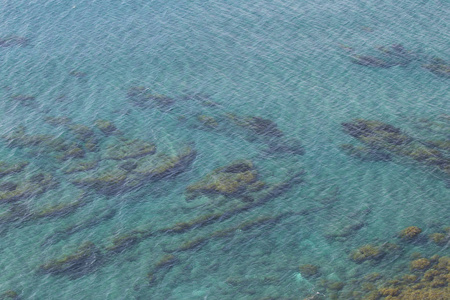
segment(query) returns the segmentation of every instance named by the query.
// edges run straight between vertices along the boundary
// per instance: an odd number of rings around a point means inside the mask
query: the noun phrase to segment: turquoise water
[[[339,296],[344,299],[351,280],[376,271],[396,276],[413,253],[449,255],[448,244],[436,245],[425,237],[449,225],[449,173],[393,152],[389,161],[362,160],[348,155],[338,147],[343,144],[363,145],[343,130],[342,123],[361,118],[389,123],[420,142],[450,139],[450,79],[424,69],[434,56],[449,62],[449,4],[444,1],[371,1],[367,4],[356,1],[160,1],[71,1],[3,1],[0,5],[0,40],[17,35],[28,40],[27,46],[15,40],[1,48],[0,129],[4,137],[25,126],[27,135],[49,134],[79,145],[82,141],[71,132],[71,123],[92,127],[99,151],[86,153],[85,158],[65,157],[44,143],[17,147],[4,138],[0,142],[1,160],[6,163],[29,162],[23,171],[3,176],[0,181],[22,183],[39,173],[51,174],[58,185],[2,203],[0,292],[15,290],[22,299],[264,299],[302,299],[317,292],[330,296],[319,284],[322,279],[347,283]],[[118,146],[125,137],[156,144],[156,151],[174,157],[190,146],[196,154],[176,176],[139,179],[139,185],[108,192],[72,183],[118,166],[122,161],[108,159],[107,146]],[[252,206],[238,197],[210,195],[188,200],[185,189],[215,169],[242,159],[251,160],[267,187],[287,180],[303,169],[302,179],[260,205]],[[98,246],[101,259],[87,261],[58,274],[42,272],[41,265],[70,254],[87,240]],[[386,57],[376,47],[390,47],[400,43],[413,58],[407,65],[379,68],[353,63],[356,56]],[[396,242],[401,250],[378,261],[357,264],[348,258],[352,250],[369,243],[378,244]],[[284,134],[282,138],[265,137],[233,123],[228,114],[244,119],[250,115],[272,120]],[[247,205],[248,209],[178,234],[161,230],[202,216]],[[129,96],[131,87],[146,86],[149,93],[168,96],[173,103],[140,105]],[[107,250],[114,238],[137,229],[155,233],[115,253]],[[29,216],[29,212],[76,201],[84,191],[82,206],[46,217]],[[405,244],[397,238],[398,231],[413,225],[422,228],[423,241]],[[82,160],[97,161],[96,169],[67,175],[63,169]],[[96,119],[111,120],[122,134],[105,135],[94,126]],[[299,265],[312,264],[320,266],[320,277],[307,278],[299,273]],[[208,242],[188,251],[176,251],[185,241],[208,236]],[[261,223],[245,231],[238,225],[245,221],[278,216],[277,221]],[[70,117],[70,124],[53,126],[46,121],[48,117]],[[157,268],[159,260],[170,253],[176,257],[176,263]],[[213,117],[219,125],[204,126],[198,116]],[[270,151],[270,143],[291,145],[287,151]],[[231,228],[235,230],[224,236],[213,233]],[[450,155],[448,148],[440,151],[448,163]],[[156,273],[153,283],[147,273]],[[34,96],[29,101],[23,95]]]

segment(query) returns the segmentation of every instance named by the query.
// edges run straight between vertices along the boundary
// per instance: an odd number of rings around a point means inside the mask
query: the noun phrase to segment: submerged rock
[[[416,239],[422,231],[419,227],[414,226],[410,226],[402,230],[398,235],[401,239],[408,241],[411,241]]]
[[[119,132],[113,122],[106,120],[101,120],[101,119],[95,121],[95,124],[99,130],[103,132],[105,135],[118,134]]]
[[[198,182],[186,188],[186,195],[187,199],[193,199],[201,195],[210,195],[219,194],[229,196],[241,194],[251,187],[251,185],[257,182],[258,174],[251,161],[235,161],[229,165],[217,169]]]
[[[351,61],[355,64],[371,67],[382,68],[390,68],[398,64],[372,56],[358,55],[356,55],[356,54],[351,56]]]
[[[12,100],[22,104],[23,105],[28,106],[26,105],[31,105],[36,99],[36,97],[32,95],[16,94],[15,95],[11,95],[10,98]]]
[[[124,185],[126,181],[127,177],[127,172],[116,168],[112,168],[114,169],[109,169],[98,172],[90,176],[83,176],[76,179],[71,182],[74,184],[86,188],[91,188],[99,192],[106,194],[114,194],[124,189]]]
[[[18,36],[10,36],[6,37],[0,38],[0,47],[12,47],[17,46],[24,47],[29,45],[29,39],[24,37]]]
[[[381,247],[376,246],[368,244],[361,247],[356,250],[353,251],[350,256],[351,260],[352,260],[357,263],[361,263],[367,260],[371,260],[376,261],[381,259],[385,254],[385,253]]]
[[[71,70],[69,73],[69,75],[77,78],[83,78],[87,76],[87,73],[77,70]]]
[[[18,173],[24,170],[24,168],[30,163],[26,162],[23,162],[12,164],[7,163],[2,161],[0,161],[0,178],[10,174],[17,173]]]
[[[108,146],[105,152],[105,158],[109,159],[118,160],[123,160],[133,158],[137,158],[148,155],[153,155],[156,151],[156,145],[152,143],[147,142],[137,139],[133,139],[129,140],[122,140],[117,144]]]
[[[148,179],[160,179],[177,175],[182,172],[186,170],[192,163],[196,157],[197,153],[193,148],[187,147],[178,154],[174,156],[170,156],[165,154],[160,154],[154,157],[143,158],[143,159],[137,161],[138,166],[132,170],[132,174],[136,175],[143,180]]]
[[[77,160],[73,161],[68,165],[61,170],[65,174],[70,174],[78,172],[83,172],[95,169],[98,165],[98,161],[94,160],[90,161],[90,160],[85,161],[87,160],[81,161]]]
[[[429,64],[424,64],[422,67],[426,69],[436,75],[440,77],[446,78],[450,78],[450,63],[447,62],[442,59],[438,58],[434,58]]]
[[[19,300],[19,294],[13,290],[9,290],[0,294],[0,300]]]
[[[85,201],[84,196],[83,196],[78,199],[72,202],[66,203],[61,203],[54,205],[45,207],[34,212],[31,212],[31,218],[38,219],[42,218],[59,217],[65,216],[74,212],[80,207],[86,204],[86,199]]]
[[[41,194],[50,189],[55,188],[58,184],[55,180],[52,175],[48,174],[39,174],[31,177],[29,180],[17,183],[10,183],[8,189],[0,192],[0,203],[14,202],[32,197],[37,196]]]
[[[372,148],[368,147],[356,146],[349,144],[342,144],[344,145],[340,145],[340,149],[345,153],[350,156],[364,161],[387,161],[391,160],[391,156],[387,153],[385,153],[379,150],[378,151]]]
[[[95,269],[100,263],[102,259],[102,254],[100,250],[96,247],[94,243],[90,242],[85,242],[73,253],[64,256],[60,258],[56,259],[44,264],[39,267],[39,271],[43,273],[47,273],[55,275],[67,275],[77,277],[89,272]]]
[[[134,104],[140,106],[148,106],[155,105],[160,108],[167,107],[173,105],[175,101],[171,98],[163,95],[153,94],[150,89],[145,87],[139,86],[135,87],[132,87],[128,90],[127,95],[128,99]]]
[[[262,118],[263,117],[250,116],[242,118],[237,116],[233,114],[227,114],[227,117],[231,120],[237,125],[241,127],[245,128],[251,131],[256,134],[266,136],[280,137],[283,136],[283,131],[279,130],[276,123],[268,119]]]
[[[71,119],[67,117],[54,117],[48,116],[44,118],[44,121],[49,124],[55,126],[63,126],[67,125],[71,123]]]
[[[412,141],[411,137],[408,136],[402,133],[401,130],[393,126],[379,121],[359,119],[355,119],[354,121],[347,123],[342,123],[345,132],[346,132],[350,135],[375,148],[385,148],[394,150],[397,146],[404,145]]]

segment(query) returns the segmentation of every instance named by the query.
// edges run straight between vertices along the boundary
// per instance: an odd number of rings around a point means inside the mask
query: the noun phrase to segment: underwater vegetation
[[[141,86],[130,87],[127,93],[127,96],[131,103],[135,105],[145,107],[149,107],[166,108],[174,104],[175,100],[172,98],[162,95],[154,94],[148,87]]]
[[[347,289],[339,294],[335,294],[329,299],[367,299],[371,300],[386,299],[400,299],[404,300],[421,299],[432,299],[441,300],[448,299],[450,295],[449,279],[450,269],[450,258],[446,256],[439,257],[437,254],[428,259],[424,258],[417,259],[410,262],[410,273],[400,274],[396,274],[393,276],[387,276],[377,273],[370,274],[361,279],[354,279],[349,283]]]
[[[342,123],[343,130],[347,133],[375,151],[382,151],[415,161],[421,165],[432,166],[439,170],[443,171],[446,175],[450,174],[450,157],[446,152],[432,146],[428,146],[419,140],[413,138],[405,133],[400,129],[380,121],[360,119],[356,119],[350,122]]]
[[[43,264],[39,268],[39,272],[53,274],[58,275],[62,275],[66,274],[72,277],[76,277],[81,276],[93,271],[101,264],[102,258],[102,254],[95,244],[91,242],[85,242],[72,253],[63,256],[59,258],[55,259]]]
[[[375,149],[368,147],[360,146],[356,146],[349,144],[343,144],[339,146],[342,151],[348,155],[355,158],[365,161],[390,161],[392,157],[388,154],[390,153],[385,153],[380,150]]]
[[[41,246],[46,246],[57,243],[62,240],[69,238],[72,235],[76,233],[93,227],[100,224],[105,221],[112,219],[117,213],[117,209],[106,208],[98,212],[93,216],[70,225],[62,229],[59,229],[47,236],[41,244]]]
[[[0,300],[16,300],[20,299],[19,296],[19,295],[16,291],[12,290],[8,290],[0,294]]]
[[[450,78],[450,63],[443,59],[438,57],[431,57],[405,49],[403,45],[399,44],[393,44],[395,45],[375,47],[377,53],[368,55],[355,53],[354,49],[349,47],[342,46],[340,47],[351,53],[349,57],[351,62],[355,64],[373,68],[389,68],[397,66],[404,67],[415,61],[422,63],[421,67],[439,77],[444,78]]]
[[[166,250],[171,253],[161,258],[151,269],[147,276],[150,284],[155,284],[162,279],[172,266],[182,261],[174,255],[185,251],[194,250],[198,251],[202,247],[212,240],[223,238],[230,238],[238,232],[241,234],[243,232],[264,226],[264,230],[268,230],[266,226],[272,226],[289,217],[297,215],[306,215],[312,212],[308,210],[304,210],[299,212],[289,212],[283,213],[273,216],[262,216],[242,222],[238,225],[223,229],[217,230],[206,235],[195,238],[182,243],[181,245],[175,248]],[[226,281],[235,285],[242,285],[241,281],[237,279],[230,279]],[[318,270],[316,270],[316,274],[318,274]]]
[[[151,180],[158,180],[175,176],[183,172],[190,167],[196,156],[196,151],[190,147],[182,149],[178,154],[170,156],[166,154],[162,153],[149,157],[155,149],[152,146],[150,152],[146,143],[144,148],[132,146],[129,148],[122,147],[119,152],[112,150],[119,156],[113,156],[115,160],[123,160],[118,157],[135,158],[144,155],[145,157],[110,167],[99,168],[88,174],[81,174],[76,178],[72,180],[72,183],[83,188],[92,189],[100,193],[107,194],[113,194],[130,191],[148,183]],[[108,158],[111,158],[111,149],[107,149],[109,154]]]
[[[393,44],[395,45],[377,47],[376,49],[378,53],[371,55],[362,55],[354,53],[350,56],[351,62],[360,65],[369,67],[380,68],[390,68],[396,66],[406,66],[414,60],[418,59],[417,55],[410,51],[405,49],[402,44]]]
[[[12,164],[6,162],[0,161],[0,178],[10,174],[22,172],[29,163],[30,162],[23,162]]]
[[[47,173],[40,173],[32,176],[27,180],[14,183],[3,183],[3,189],[0,193],[0,203],[7,203],[14,202],[37,196],[45,192],[58,186],[58,183],[52,175]]]
[[[440,77],[446,78],[450,78],[450,63],[440,58],[433,58],[429,63],[422,65],[423,68]]]
[[[270,154],[283,154],[304,155],[304,150],[301,143],[298,139],[287,136],[278,126],[274,121],[260,116],[243,116],[225,111],[221,106],[210,101],[207,97],[195,94],[171,98],[167,96],[153,94],[150,88],[142,87],[132,87],[128,90],[127,97],[132,103],[142,108],[150,108],[155,107],[161,109],[166,113],[175,114],[179,122],[183,125],[193,129],[205,130],[213,133],[226,135],[235,138],[238,136],[249,142],[266,145],[264,151]],[[186,101],[200,102],[201,107],[189,108],[189,109],[182,105]],[[207,111],[205,108],[211,108]]]
[[[129,140],[125,139],[120,140],[119,144],[112,145],[107,148],[105,152],[105,158],[108,159],[119,160],[123,160],[133,158],[138,158],[143,156],[150,155],[156,153],[156,145],[151,143],[136,139]]]
[[[257,180],[258,174],[251,161],[235,161],[229,165],[215,170],[198,182],[186,188],[186,199],[193,199],[201,195],[219,194],[227,196],[237,196],[251,190],[257,191],[264,188],[265,183]]]
[[[415,226],[411,226],[404,229],[399,233],[399,237],[404,240],[410,241],[416,239],[418,236],[422,231],[421,229]]]
[[[106,245],[99,247],[95,246],[91,243],[82,246],[72,254],[67,255],[50,261],[40,266],[39,270],[52,274],[62,274],[70,276],[71,272],[75,272],[76,276],[81,276],[90,272],[91,268],[84,269],[80,266],[86,261],[95,260],[94,268],[112,261],[112,256],[120,254],[131,249],[143,241],[153,237],[159,237],[166,235],[183,234],[192,230],[196,230],[215,223],[224,221],[241,213],[262,205],[273,199],[278,197],[296,185],[302,182],[303,171],[292,175],[284,181],[276,184],[269,185],[255,196],[254,201],[250,203],[245,202],[240,206],[221,211],[214,213],[201,215],[190,220],[176,223],[168,227],[160,228],[155,228],[154,224],[150,224],[125,233],[112,236],[108,241]],[[246,221],[234,227],[223,230],[219,230],[204,238],[204,241],[227,236],[239,230],[244,231],[263,224],[272,223],[274,224],[283,218],[297,214],[304,215],[311,213],[310,209],[296,213],[292,212],[284,213],[274,217],[263,217]],[[89,222],[85,222],[68,227],[64,230],[58,231],[44,241],[43,245],[49,244],[62,239],[73,233],[100,222],[99,218],[92,218]],[[179,260],[175,260],[170,263],[156,263],[152,270],[152,275],[148,277],[152,282],[156,280],[155,274],[161,270],[166,271]],[[190,249],[194,246],[187,246],[185,243],[178,248],[173,250],[173,252],[185,251]],[[235,163],[229,165],[228,171],[236,171],[241,170]],[[109,218],[110,214],[106,211],[102,219]],[[99,260],[106,255],[108,259]],[[163,277],[160,273],[157,277]],[[77,270],[81,267],[81,271]]]

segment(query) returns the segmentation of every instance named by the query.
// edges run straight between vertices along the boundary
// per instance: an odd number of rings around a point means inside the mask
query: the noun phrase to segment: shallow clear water
[[[16,36],[28,38],[28,45],[16,44],[0,47],[1,77],[0,134],[9,135],[23,125],[27,134],[49,134],[80,143],[67,125],[53,126],[45,122],[48,117],[69,117],[73,123],[94,127],[96,119],[111,120],[123,134],[107,136],[95,128],[95,137],[100,151],[86,153],[87,159],[99,161],[99,169],[68,175],[62,169],[81,159],[59,156],[41,144],[16,147],[3,138],[0,145],[3,163],[30,162],[22,172],[2,176],[1,182],[26,182],[34,173],[47,172],[60,184],[40,193],[1,203],[2,218],[0,292],[13,289],[24,299],[261,299],[265,297],[302,299],[320,290],[321,279],[347,282],[378,270],[395,276],[413,252],[421,252],[424,256],[449,254],[448,245],[437,245],[425,238],[419,243],[400,242],[396,234],[407,226],[420,226],[424,237],[449,225],[449,173],[393,152],[391,161],[368,161],[349,156],[338,147],[343,144],[363,145],[343,130],[342,123],[358,118],[381,121],[399,128],[419,142],[450,139],[450,78],[439,76],[422,67],[436,57],[449,61],[449,4],[444,1],[374,1],[365,4],[358,1],[207,1],[85,1],[3,1],[0,5],[0,39]],[[177,233],[157,231],[207,214],[248,204],[238,197],[202,196],[188,202],[185,189],[215,169],[239,159],[252,160],[261,179],[269,185],[288,180],[293,173],[304,170],[303,180],[267,201],[221,219]],[[107,145],[120,145],[121,137],[156,143],[157,152],[175,156],[188,145],[197,152],[194,160],[176,176],[142,180],[137,187],[106,194],[91,187],[73,185],[74,178],[85,178],[109,166],[113,168],[122,162],[107,158]],[[235,125],[227,115],[231,113],[241,118],[256,116],[272,120],[285,135],[274,143],[299,140],[305,154],[267,150],[269,138]],[[89,269],[83,263],[81,276],[69,276],[73,268],[59,275],[39,271],[42,264],[72,253],[87,240],[98,246],[102,259]],[[375,263],[357,264],[349,259],[349,252],[367,243],[378,244],[395,241],[402,250]],[[352,63],[356,56],[387,57],[377,47],[389,48],[400,43],[412,57],[408,64],[382,68]],[[84,190],[87,199],[77,208],[53,217],[7,218],[11,211],[36,211],[50,205],[74,202]],[[115,236],[150,227],[158,232],[114,254],[106,251]],[[167,105],[136,105],[129,95],[131,87],[145,86],[154,94],[166,95],[174,102]],[[264,216],[279,217],[276,221],[263,223],[243,231],[238,224]],[[319,265],[320,277],[306,278],[298,270],[303,263]],[[183,242],[205,236],[208,242],[188,251],[175,251]],[[177,262],[157,269],[158,260],[173,253]],[[220,126],[203,126],[198,116],[214,117]],[[226,236],[213,233],[230,227],[236,229]],[[149,283],[148,273],[156,273],[156,281]],[[448,164],[449,150],[440,150]],[[36,98],[27,101],[17,95],[30,95]],[[78,230],[66,230],[78,223]]]

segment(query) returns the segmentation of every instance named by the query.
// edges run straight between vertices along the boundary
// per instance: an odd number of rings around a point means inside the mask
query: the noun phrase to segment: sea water
[[[0,39],[7,42],[0,48],[1,78],[0,98],[1,160],[6,163],[29,162],[23,171],[2,176],[1,181],[22,184],[38,173],[50,174],[58,185],[41,192],[23,196],[1,203],[2,220],[0,292],[14,290],[21,299],[303,299],[316,293],[346,299],[345,292],[354,289],[352,282],[376,271],[389,278],[406,271],[412,253],[420,252],[423,257],[449,254],[448,244],[438,245],[426,237],[449,226],[449,173],[392,152],[390,160],[363,160],[348,155],[339,147],[343,144],[364,145],[344,131],[341,124],[356,119],[376,120],[396,127],[419,142],[450,139],[450,79],[423,68],[437,57],[449,62],[449,3],[442,1],[181,1],[1,1]],[[105,149],[120,144],[125,139],[136,139],[155,144],[159,152],[174,157],[187,147],[195,149],[196,156],[179,174],[141,181],[137,187],[110,192],[73,184],[74,180],[91,176],[99,169],[68,175],[61,171],[70,164],[86,158],[112,168],[123,162],[106,158]],[[185,189],[216,169],[238,160],[250,160],[267,186],[288,180],[292,174],[303,170],[302,179],[268,201],[253,206],[236,196],[205,195],[189,201]],[[81,143],[69,132],[73,123],[95,128],[98,119],[112,121],[121,133],[106,135],[95,129],[97,150],[80,158],[51,153],[39,143],[18,147],[5,137],[23,128],[28,135],[49,135]],[[233,123],[230,116],[237,116],[241,121],[252,116],[273,121],[283,133],[282,141],[299,140],[296,151],[267,151],[267,138]],[[97,246],[101,259],[83,260],[61,272],[42,272],[42,265],[72,256],[88,240]],[[351,252],[366,244],[380,245],[393,242],[399,249],[379,260],[360,263],[350,260]],[[412,58],[406,63],[384,67],[354,63],[362,56],[384,58],[383,49],[393,49],[399,44]],[[160,231],[211,213],[233,209],[237,204],[249,208],[179,233]],[[147,92],[171,99],[168,105],[134,103],[129,94],[132,87],[145,87]],[[83,205],[56,215],[38,218],[24,213],[75,201],[84,192]],[[113,253],[106,251],[116,237],[138,230],[155,232]],[[413,244],[400,240],[397,233],[409,226],[421,227],[423,239]],[[187,251],[176,250],[183,242],[203,237],[207,241]],[[299,265],[313,264],[321,270],[314,277],[301,274]],[[243,230],[240,224],[263,217],[277,219]],[[70,124],[48,125],[49,117],[70,117]],[[326,289],[326,282],[344,282],[342,291]],[[216,121],[219,126],[197,122],[205,115]],[[440,151],[448,163],[450,157],[448,148]],[[164,257],[173,262],[160,264]],[[229,234],[216,234],[230,228]]]

